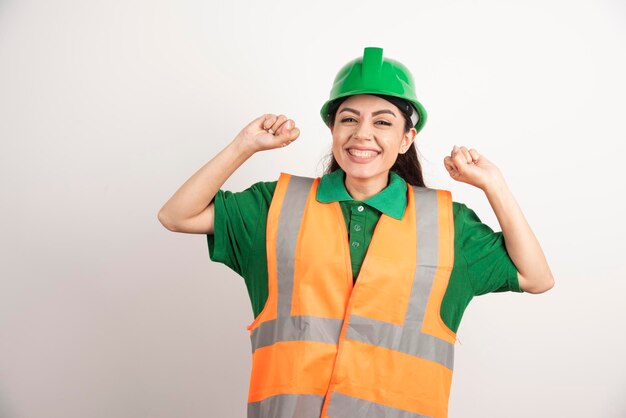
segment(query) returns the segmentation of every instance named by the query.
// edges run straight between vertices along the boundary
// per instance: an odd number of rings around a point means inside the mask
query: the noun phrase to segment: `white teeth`
[[[378,153],[377,152],[368,150],[364,150],[348,149],[348,151],[351,155],[363,158],[369,158],[374,156]]]

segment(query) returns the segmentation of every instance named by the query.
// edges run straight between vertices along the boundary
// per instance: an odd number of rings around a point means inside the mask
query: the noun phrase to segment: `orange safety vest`
[[[252,365],[247,418],[447,418],[456,334],[445,325],[440,316],[440,308],[453,265],[454,229],[450,191],[407,185],[407,207],[401,221],[382,214],[377,224],[357,280],[353,283],[347,232],[339,202],[321,203],[315,199],[320,180],[281,173],[269,210],[267,223],[268,299],[262,311],[247,328],[250,332],[252,347]]]

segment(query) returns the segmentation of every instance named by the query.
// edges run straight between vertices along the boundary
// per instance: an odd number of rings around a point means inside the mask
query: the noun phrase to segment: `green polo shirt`
[[[243,277],[246,284],[255,319],[262,310],[268,297],[268,280],[266,244],[267,214],[277,182],[257,182],[244,191],[235,193],[229,191],[219,190],[214,199],[214,234],[207,234],[207,240],[210,260],[224,264]],[[502,232],[495,232],[480,220],[473,210],[461,203],[453,202],[453,213],[455,233],[454,244],[454,263],[449,282],[441,307],[441,318],[452,331],[457,332],[464,311],[473,297],[492,292],[514,291],[521,292],[517,277],[517,269],[507,253]],[[407,205],[406,196],[406,182],[394,172],[390,172],[387,187],[372,197],[363,201],[354,201],[345,187],[345,173],[339,169],[321,178],[316,197],[322,203],[339,202],[344,218],[348,234],[353,277],[355,281],[381,213],[400,220]]]

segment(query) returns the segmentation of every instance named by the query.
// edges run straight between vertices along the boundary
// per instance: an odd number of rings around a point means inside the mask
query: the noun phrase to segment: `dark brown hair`
[[[416,146],[414,141],[404,154],[399,154],[394,164],[390,170],[395,172],[403,178],[408,183],[415,186],[426,187],[423,178],[421,166],[417,154]],[[407,133],[413,126],[410,116],[411,116],[412,108],[405,100],[395,97],[373,94],[386,100],[397,106],[403,115],[405,120],[404,133]],[[335,121],[336,113],[341,103],[351,96],[347,96],[338,99],[331,103],[328,110],[329,120],[329,126],[333,128]],[[324,174],[328,174],[340,168],[331,150],[331,151],[326,157],[326,162]]]

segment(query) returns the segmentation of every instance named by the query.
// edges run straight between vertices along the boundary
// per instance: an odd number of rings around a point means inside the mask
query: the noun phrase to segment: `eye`
[[[354,121],[354,118],[350,117],[345,117],[347,118],[344,118],[340,121],[343,122],[349,122]]]
[[[380,120],[375,123],[382,123],[384,125],[388,126],[392,126],[392,124],[384,120]]]

